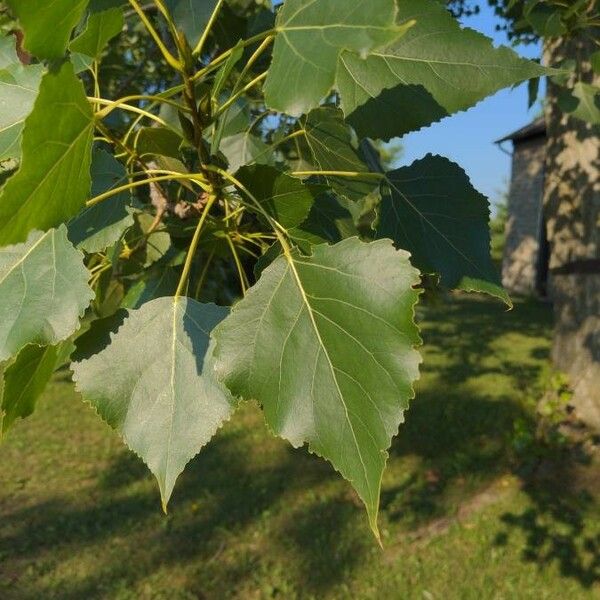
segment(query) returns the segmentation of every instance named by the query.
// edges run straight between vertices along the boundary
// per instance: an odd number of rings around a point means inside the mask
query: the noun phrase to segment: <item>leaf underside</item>
[[[79,320],[95,294],[88,285],[89,273],[82,263],[83,255],[67,240],[66,226],[62,225],[45,233],[32,232],[25,243],[0,248],[0,348],[0,362],[14,356],[27,344],[54,345],[70,336],[79,326]]]
[[[32,109],[37,95],[43,71],[43,65],[22,65],[15,52],[15,41],[13,36],[0,37],[0,161],[21,157],[21,136],[25,120]]]
[[[105,421],[120,433],[129,447],[143,459],[157,479],[165,509],[178,477],[186,465],[212,437],[223,422],[229,418],[235,403],[229,393],[214,377],[210,336],[212,329],[227,313],[226,309],[212,305],[200,304],[190,298],[158,298],[143,305],[140,309],[128,311],[128,316],[107,347],[87,360],[72,365],[77,388]]]

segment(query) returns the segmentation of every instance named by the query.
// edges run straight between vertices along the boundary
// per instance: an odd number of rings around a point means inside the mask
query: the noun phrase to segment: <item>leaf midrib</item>
[[[287,262],[290,266],[303,301],[307,309],[308,314],[320,347],[327,360],[331,374],[333,380],[341,403],[344,409],[345,416],[353,438],[355,447],[362,466],[366,485],[369,491],[370,501],[373,497],[373,493],[370,482],[368,477],[367,470],[358,442],[352,421],[351,421],[348,408],[338,382],[335,369],[319,330],[311,305],[305,292],[293,257],[288,250],[284,250]],[[314,369],[316,373],[317,358]]]

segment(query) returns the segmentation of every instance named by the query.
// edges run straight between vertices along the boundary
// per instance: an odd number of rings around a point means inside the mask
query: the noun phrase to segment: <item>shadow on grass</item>
[[[526,542],[521,554],[523,560],[542,568],[556,562],[562,576],[574,579],[587,589],[600,581],[600,533],[597,527],[591,531],[585,517],[589,514],[598,515],[597,501],[600,482],[596,482],[594,494],[580,484],[577,471],[578,465],[586,459],[576,449],[552,460],[541,460],[532,471],[523,475],[523,488],[531,500],[532,506],[520,513],[507,512],[501,517],[506,529],[496,537],[496,544],[502,546],[508,543],[510,535],[517,531],[525,535]]]
[[[237,553],[235,561],[221,562],[219,557],[229,544],[234,545],[250,531],[260,530],[283,495],[301,495],[332,475],[328,465],[301,451],[288,451],[275,465],[263,467],[248,460],[243,431],[217,437],[188,467],[178,483],[171,513],[165,518],[160,513],[157,491],[142,461],[129,452],[120,452],[98,479],[98,487],[87,502],[65,503],[62,498],[54,498],[27,508],[5,512],[0,530],[0,557],[8,556],[17,563],[23,561],[30,565],[44,562],[49,554],[54,555],[54,566],[64,557],[72,557],[89,545],[103,544],[94,574],[62,584],[56,594],[40,579],[4,572],[0,561],[0,597],[11,598],[11,587],[3,587],[13,576],[15,599],[56,597],[67,600],[111,597],[124,587],[130,589],[139,581],[172,564],[201,563],[204,576],[239,587],[244,579],[252,580],[261,557],[261,545]],[[309,508],[292,508],[293,518],[286,526],[285,536],[307,557],[306,572],[310,577],[306,587],[315,591],[326,589],[362,557],[360,545],[352,544],[342,553],[330,554],[330,549],[357,520],[356,506],[349,500],[324,501],[316,514]],[[195,598],[216,597],[214,588],[210,597],[196,580],[185,587]],[[325,535],[315,537],[315,527]],[[115,546],[115,538],[127,541]],[[365,536],[363,531],[353,539]]]
[[[254,581],[267,551],[260,535],[269,540],[271,554],[275,547],[293,557],[286,577],[317,598],[349,578],[371,548],[363,518],[345,484],[329,489],[337,477],[328,465],[303,451],[264,452],[258,460],[252,453],[266,438],[255,437],[256,423],[221,433],[188,467],[177,486],[172,514],[165,519],[159,515],[157,493],[141,460],[126,452],[120,452],[102,472],[84,500],[66,504],[61,496],[26,508],[4,511],[0,536],[0,580],[10,578],[1,565],[3,555],[18,563],[35,564],[50,553],[56,565],[85,547],[102,543],[103,552],[93,573],[61,585],[57,596],[66,599],[113,597],[168,565],[201,564],[201,576],[185,582],[186,590],[193,598],[213,598],[220,587]],[[520,400],[524,389],[537,377],[548,352],[549,309],[532,302],[520,302],[512,314],[495,304],[469,298],[425,310],[422,316],[426,355],[424,382],[391,449],[391,468],[396,460],[407,477],[383,488],[382,513],[391,524],[409,531],[431,520],[452,514],[461,501],[501,474],[512,472],[519,476],[532,505],[523,515],[505,515],[497,544],[506,543],[513,532],[524,531],[527,541],[522,557],[542,566],[558,560],[564,575],[588,586],[598,580],[600,539],[589,534],[583,520],[592,503],[582,490],[575,490],[571,461],[565,460],[551,478],[539,477],[540,465],[526,473],[515,463],[509,442],[516,420],[533,427],[532,416]],[[19,582],[18,599],[51,597],[52,592],[42,577],[32,577],[28,583]],[[510,337],[516,333],[531,340],[523,349]],[[465,382],[492,376],[486,385],[465,387]],[[494,376],[500,376],[508,392],[496,393]],[[403,460],[416,458],[418,465],[406,470]],[[285,590],[272,592],[285,598]]]
[[[581,447],[575,446],[556,451],[540,446],[531,449],[533,457],[517,457],[512,447],[514,426],[518,422],[523,429],[534,432],[536,425],[533,412],[522,400],[527,388],[539,377],[543,362],[549,358],[548,336],[551,324],[550,308],[533,301],[517,301],[514,312],[503,317],[501,308],[485,302],[463,300],[444,305],[443,309],[425,309],[423,333],[426,351],[433,355],[433,360],[423,368],[427,376],[437,376],[437,385],[425,387],[417,396],[391,449],[392,456],[417,455],[420,460],[420,468],[413,471],[403,482],[382,491],[382,507],[391,521],[400,521],[413,528],[422,526],[433,519],[442,519],[456,510],[456,493],[450,490],[457,482],[464,483],[461,500],[489,480],[508,472],[517,476],[532,505],[521,514],[504,514],[502,520],[505,529],[496,540],[498,545],[506,544],[512,534],[519,532],[526,536],[521,558],[542,568],[552,563],[558,564],[562,575],[574,579],[587,589],[600,581],[600,536],[589,528],[590,515],[598,514],[599,481],[592,494],[580,484],[579,470],[588,459]],[[510,394],[496,392],[492,398],[484,390],[495,385],[494,375],[502,376],[510,382]],[[461,384],[479,376],[492,377],[477,393],[466,393]],[[514,337],[514,333],[532,339],[529,347],[521,349]]]

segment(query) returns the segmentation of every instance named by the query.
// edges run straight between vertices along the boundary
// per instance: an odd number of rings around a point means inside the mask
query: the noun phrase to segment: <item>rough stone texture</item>
[[[550,81],[548,86],[546,116],[547,129],[546,170],[544,205],[550,249],[550,270],[553,281],[555,324],[553,358],[556,368],[568,374],[574,393],[573,401],[578,417],[600,430],[600,129],[563,113],[558,105],[559,88]],[[593,37],[559,39],[545,44],[545,63],[555,66],[565,59],[578,59],[577,79],[600,86],[600,76],[594,75],[589,62],[580,58],[590,56],[596,50]]]
[[[546,138],[542,135],[531,139],[515,142],[513,155],[511,184],[508,207],[508,220],[506,228],[506,242],[504,252],[502,270],[502,279],[504,287],[511,292],[521,294],[536,294],[538,258],[542,220],[542,207],[543,203],[545,147]]]

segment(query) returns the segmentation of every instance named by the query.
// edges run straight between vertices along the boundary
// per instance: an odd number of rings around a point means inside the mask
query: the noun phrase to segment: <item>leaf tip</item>
[[[369,520],[370,528],[374,536],[377,543],[381,549],[383,549],[383,545],[378,525],[377,518],[377,510],[374,515],[369,515]]]

